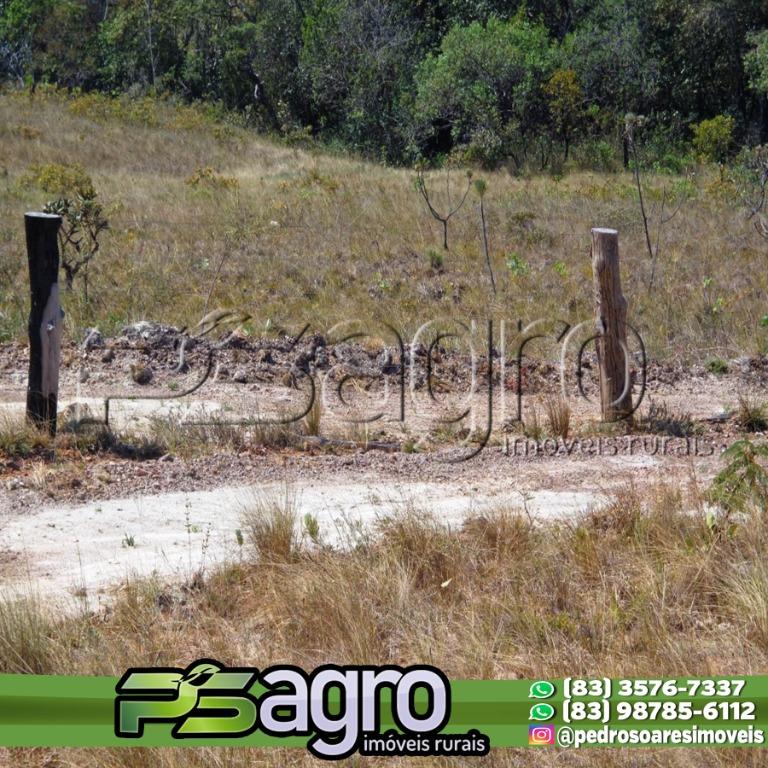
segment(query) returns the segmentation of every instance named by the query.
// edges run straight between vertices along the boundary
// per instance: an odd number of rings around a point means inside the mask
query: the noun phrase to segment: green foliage
[[[204,101],[238,111],[249,124],[281,133],[294,144],[317,137],[373,157],[403,164],[424,157],[438,162],[452,155],[465,162],[492,168],[508,162],[518,169],[527,164],[558,171],[563,158],[551,150],[554,141],[590,168],[613,169],[626,112],[648,115],[658,142],[649,161],[678,174],[689,162],[681,143],[690,139],[690,127],[721,115],[734,116],[733,139],[768,141],[765,100],[768,95],[768,5],[752,0],[581,0],[577,2],[480,0],[241,0],[0,0],[0,80],[37,88],[45,82],[83,91],[82,114],[97,120],[108,104],[90,97],[97,92],[130,94],[119,110],[127,119],[153,126],[157,117],[142,96],[171,94],[189,102]],[[721,145],[704,140],[703,154],[722,155]]]
[[[711,499],[727,511],[742,511],[753,507],[764,512],[768,504],[768,471],[763,465],[768,457],[768,443],[754,443],[746,439],[735,442],[721,456],[728,464],[716,477],[710,490]]]
[[[728,364],[720,358],[716,357],[710,357],[705,362],[705,368],[711,373],[717,375],[722,375],[728,373]]]
[[[733,142],[733,135],[735,124],[734,118],[722,114],[711,119],[702,121],[692,127],[694,135],[693,142],[695,148],[702,158],[709,161],[721,163],[725,161]]]
[[[315,2],[304,18],[302,28],[303,43],[299,59],[299,69],[307,80],[313,112],[321,116],[321,126],[331,134],[340,136],[349,146],[386,159],[402,151],[404,144],[401,127],[406,122],[401,97],[410,86],[409,65],[414,53],[413,33],[403,16],[378,0],[330,0]]]
[[[436,272],[442,272],[444,265],[444,256],[440,253],[434,250],[430,249],[427,254],[429,261],[431,269]]]
[[[97,195],[92,185],[86,189],[75,190],[74,197],[63,197],[46,203],[44,211],[62,216],[62,224],[59,235],[61,254],[61,266],[65,273],[66,289],[71,292],[77,274],[84,268],[86,269],[85,298],[87,302],[87,268],[100,249],[100,236],[109,226],[102,205],[96,201]]]
[[[583,106],[584,96],[575,71],[571,69],[557,69],[544,85],[544,91],[557,134],[562,138],[565,148],[565,158],[568,159],[569,149],[573,135],[584,119],[584,110]]]
[[[753,33],[747,37],[747,41],[751,44],[752,48],[745,56],[745,65],[749,78],[749,84],[752,89],[764,95],[768,95],[768,28],[759,33]]]
[[[27,174],[25,180],[33,184],[45,192],[58,197],[79,196],[85,199],[93,199],[96,195],[91,177],[85,171],[80,164],[66,164],[50,163],[33,165]]]
[[[508,254],[506,261],[506,265],[513,277],[519,277],[527,275],[530,269],[529,265],[521,255],[515,252]]]
[[[532,24],[519,15],[507,22],[492,17],[485,25],[475,22],[467,26],[454,26],[444,38],[437,54],[427,56],[416,72],[415,114],[417,129],[425,146],[435,137],[435,126],[448,131],[453,146],[467,146],[473,159],[491,167],[514,151],[516,141],[535,132],[542,123],[544,108],[541,86],[553,69],[554,55],[546,29],[540,24]]]
[[[621,122],[627,112],[646,114],[659,93],[660,66],[653,47],[646,38],[641,4],[610,0],[596,3],[584,20],[564,42],[564,53],[581,84],[588,101],[608,108],[608,115]]]

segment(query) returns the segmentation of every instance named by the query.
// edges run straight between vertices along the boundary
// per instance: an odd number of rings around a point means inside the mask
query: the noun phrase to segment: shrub
[[[728,373],[728,364],[720,358],[717,357],[707,358],[705,365],[706,369],[711,373],[718,375],[722,375]]]
[[[564,143],[564,154],[567,161],[573,135],[578,129],[584,118],[584,111],[583,107],[584,97],[581,86],[575,72],[570,69],[557,69],[545,84],[543,89],[547,98],[549,110],[555,126],[555,130]]]
[[[506,260],[506,264],[511,274],[515,277],[520,277],[526,275],[529,270],[529,264],[516,252],[509,254]]]
[[[765,404],[757,401],[744,394],[739,394],[738,399],[738,409],[736,420],[740,427],[748,432],[762,432],[768,430],[768,417]]]
[[[667,435],[673,437],[688,437],[696,434],[696,425],[689,413],[675,413],[664,403],[651,402],[647,414],[639,420],[639,428],[653,434]]]
[[[239,188],[239,183],[236,178],[224,176],[211,167],[207,166],[196,169],[185,181],[188,186],[195,187],[206,187],[210,189],[221,189],[234,190]]]
[[[438,126],[450,126],[451,145],[467,147],[469,158],[484,165],[495,165],[509,153],[510,134],[505,130],[512,125],[519,128],[512,133],[535,130],[545,108],[541,87],[552,69],[553,55],[546,27],[528,22],[521,13],[508,22],[491,17],[485,25],[475,21],[467,26],[456,25],[444,36],[438,54],[426,56],[416,74],[415,117],[426,144],[433,139]]]
[[[720,115],[714,118],[695,124],[692,128],[694,135],[693,143],[696,150],[703,159],[712,162],[722,163],[726,160],[733,141],[733,133],[736,121],[730,116]]]
[[[33,165],[27,175],[26,180],[43,191],[54,196],[63,198],[80,196],[85,199],[92,199],[96,197],[94,186],[91,178],[79,164],[66,164],[51,163]]]
[[[763,464],[768,458],[768,444],[764,443],[755,444],[746,439],[734,443],[721,455],[729,464],[717,475],[710,489],[710,497],[727,511],[738,511],[750,508],[754,505],[758,509],[765,510],[768,506],[768,472]]]

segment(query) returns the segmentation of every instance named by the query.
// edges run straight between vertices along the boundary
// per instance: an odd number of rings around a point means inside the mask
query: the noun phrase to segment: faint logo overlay
[[[340,321],[323,335],[323,347],[347,350],[346,356],[336,355],[333,364],[321,366],[308,359],[304,341],[311,336],[309,324],[291,340],[289,354],[281,363],[296,395],[279,415],[265,415],[227,422],[244,426],[299,423],[317,409],[337,422],[368,428],[378,422],[398,422],[417,435],[440,431],[455,451],[448,461],[464,461],[481,453],[495,434],[505,439],[511,426],[523,423],[525,402],[532,388],[528,378],[531,365],[546,369],[548,385],[554,377],[558,383],[557,398],[567,416],[569,400],[580,399],[592,405],[597,416],[600,412],[598,377],[593,344],[600,338],[590,320],[573,325],[561,320],[540,319],[526,325],[521,322],[440,320],[429,320],[418,327],[408,341],[390,322]],[[195,383],[182,391],[152,395],[150,399],[167,400],[188,396],[201,389],[216,371],[216,358],[250,316],[219,312],[214,322],[201,321],[197,338],[229,324],[230,331],[208,347],[207,363]],[[639,407],[645,395],[647,363],[645,346],[639,333],[627,324],[628,343],[623,346],[625,387],[616,405],[630,392],[632,403],[630,417]],[[186,349],[189,338],[195,338],[196,329],[180,340],[178,371],[187,369]],[[143,394],[126,399],[148,399]]]

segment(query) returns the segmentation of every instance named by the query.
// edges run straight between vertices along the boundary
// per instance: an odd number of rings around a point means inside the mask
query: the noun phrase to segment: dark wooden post
[[[599,335],[596,342],[599,368],[602,417],[604,421],[615,421],[630,417],[632,411],[631,390],[628,376],[629,363],[626,330],[627,303],[622,293],[620,273],[618,231],[612,229],[594,228],[592,232],[592,259],[597,331]]]
[[[63,315],[60,304],[58,279],[59,263],[58,232],[62,221],[60,216],[35,212],[25,214],[25,224],[30,280],[31,306],[28,329],[30,346],[30,356],[26,414],[30,421],[55,436],[56,428],[60,349]]]

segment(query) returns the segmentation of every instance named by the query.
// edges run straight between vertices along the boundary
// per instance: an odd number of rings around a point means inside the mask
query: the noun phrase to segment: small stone
[[[85,331],[82,347],[87,351],[96,348],[104,347],[105,344],[103,336],[97,328],[90,328]]]
[[[269,365],[274,364],[274,358],[271,351],[268,349],[262,349],[257,353],[256,358],[257,362]]]
[[[6,488],[10,491],[15,491],[24,488],[25,486],[24,482],[18,478],[13,478],[6,482]]]
[[[101,362],[107,364],[112,362],[115,358],[115,354],[113,349],[109,348],[104,352],[101,358]]]
[[[90,374],[89,370],[84,367],[80,367],[78,374],[78,382],[82,384],[88,381]]]
[[[232,377],[232,379],[235,383],[239,383],[243,384],[248,383],[248,374],[246,369],[241,367],[236,370]]]
[[[296,388],[296,382],[294,374],[289,371],[283,374],[280,380],[282,385],[286,387],[292,388]]]
[[[152,381],[153,377],[152,369],[148,366],[139,364],[131,364],[130,367],[131,376],[134,382],[140,385],[147,385]]]

